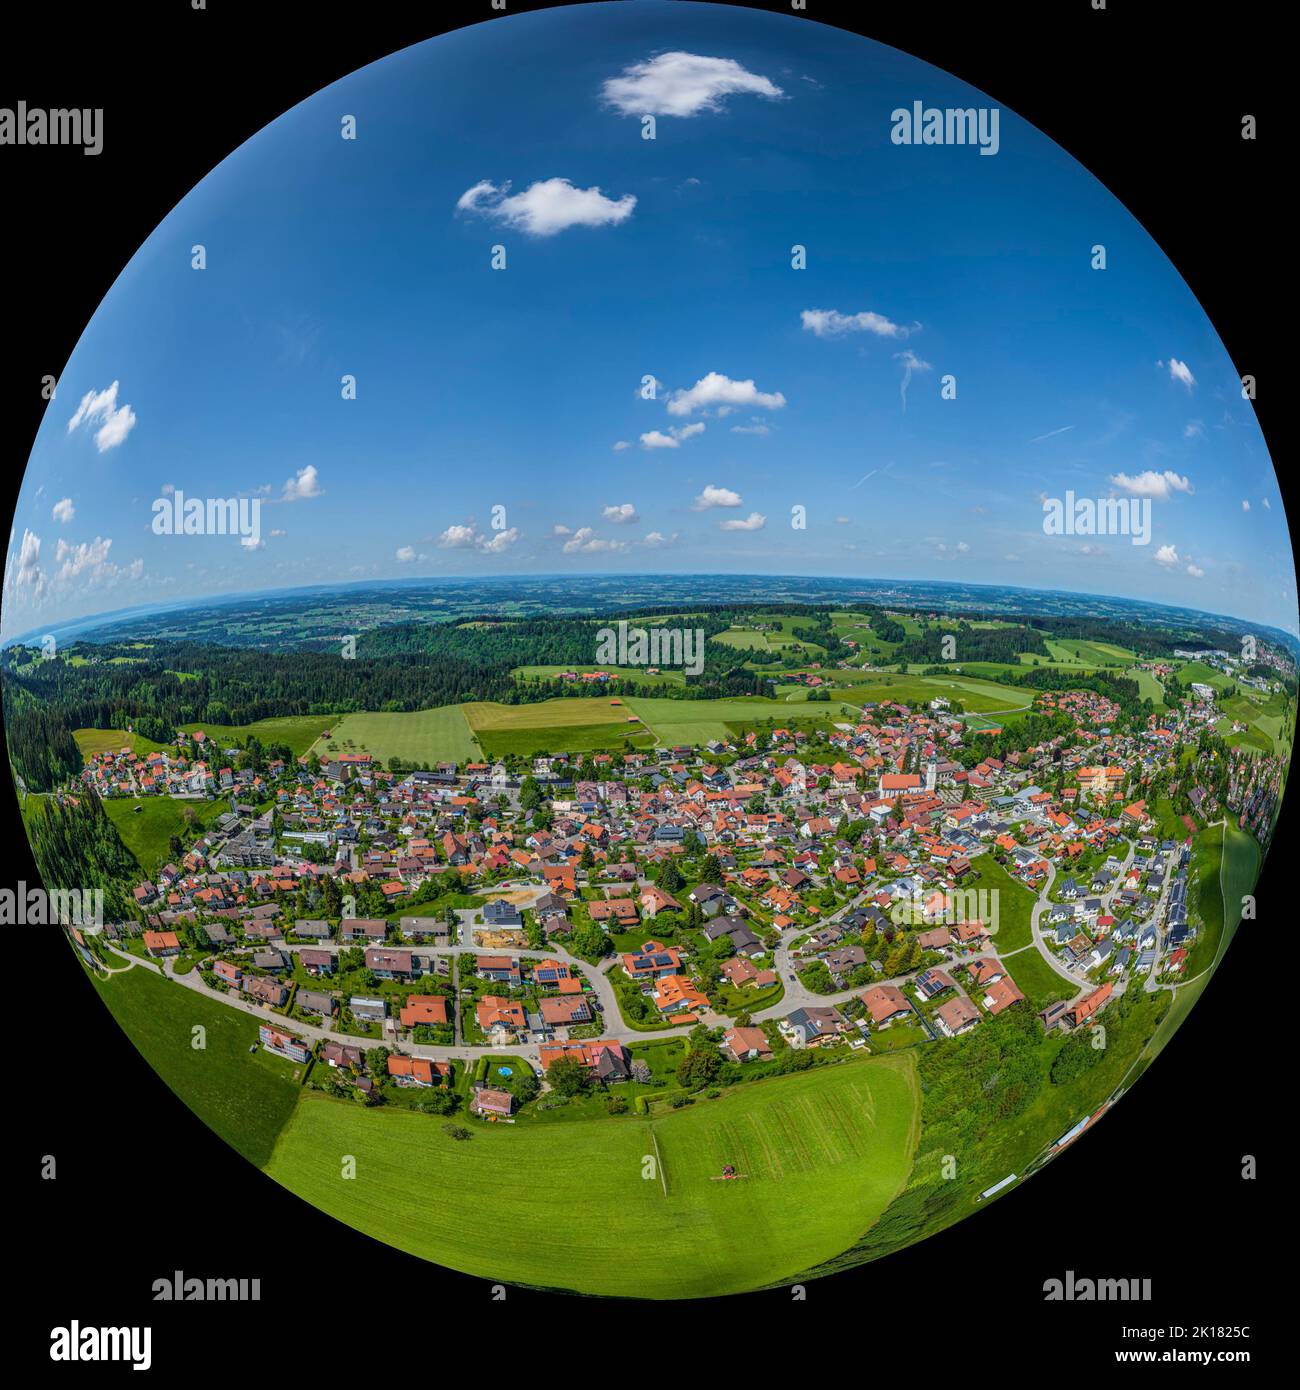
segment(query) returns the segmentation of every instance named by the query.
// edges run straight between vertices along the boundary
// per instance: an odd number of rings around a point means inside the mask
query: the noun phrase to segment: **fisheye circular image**
[[[6,548],[0,660],[7,753],[40,881],[4,893],[7,921],[60,924],[93,992],[169,1088],[246,1161],[340,1223],[438,1265],[501,1283],[626,1299],[697,1299],[805,1282],[892,1254],[999,1203],[1086,1134],[1171,1041],[1253,906],[1292,754],[1300,647],[1294,563],[1278,482],[1243,379],[1177,268],[1102,183],[1040,131],[975,88],[902,52],[804,19],[702,4],[637,3],[507,16],[393,54],[318,92],[234,151],[167,216],[120,274],[49,393]]]

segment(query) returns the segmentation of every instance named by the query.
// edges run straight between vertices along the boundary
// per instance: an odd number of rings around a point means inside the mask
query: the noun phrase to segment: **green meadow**
[[[281,1135],[266,1171],[290,1190],[348,1224],[420,1257],[490,1280],[571,1289],[584,1293],[660,1299],[718,1295],[757,1288],[835,1255],[869,1229],[906,1181],[917,1138],[918,1095],[911,1057],[865,1058],[730,1090],[651,1120],[633,1116],[530,1126],[469,1124],[471,1139],[456,1142],[431,1117],[393,1110],[370,1111],[306,1093]],[[343,1155],[355,1155],[356,1179],[342,1178]],[[718,1181],[725,1163],[743,1175],[734,1181]]]

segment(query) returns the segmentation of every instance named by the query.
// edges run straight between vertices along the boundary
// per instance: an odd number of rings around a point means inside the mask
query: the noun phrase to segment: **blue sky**
[[[1165,255],[1103,186],[1037,130],[1001,108],[998,150],[890,142],[895,108],[993,106],[977,91],[912,57],[803,19],[646,0],[504,18],[400,52],[316,94],[231,155],[168,216],[120,276],[67,363],[31,456],[6,556],[5,634],[140,602],[334,581],[488,573],[753,572],[966,580],[1149,598],[1297,629],[1294,564],[1276,480],[1260,430],[1216,332]],[[224,536],[154,535],[152,502],[174,488],[190,496],[262,498],[259,545]],[[1044,535],[1042,498],[1150,497],[1152,538]],[[1107,269],[1090,268],[1093,245],[1106,246]],[[343,375],[356,376],[356,400],[341,399]],[[206,247],[207,269],[191,269],[193,245]],[[641,138],[645,113],[656,113],[655,140]],[[793,246],[806,246],[807,269],[791,268]],[[356,140],[341,139],[343,117],[356,117]]]

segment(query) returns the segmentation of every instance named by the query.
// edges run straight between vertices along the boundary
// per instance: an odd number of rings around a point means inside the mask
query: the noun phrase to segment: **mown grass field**
[[[230,809],[228,799],[194,801],[152,796],[138,800],[128,797],[109,798],[102,802],[105,811],[116,827],[123,841],[148,875],[152,877],[172,856],[168,846],[171,835],[179,835],[188,847],[216,818]]]
[[[185,724],[179,727],[189,734],[201,730],[217,748],[244,743],[251,734],[265,745],[282,744],[296,757],[304,756],[323,731],[330,729],[338,722],[340,715],[298,715],[264,719],[242,726],[233,726],[204,723]]]
[[[834,693],[851,699],[856,703],[892,701],[919,707],[940,696],[949,699],[959,712],[982,713],[994,710],[1018,710],[1028,708],[1032,703],[1034,692],[1009,686],[967,674],[954,672],[953,676],[930,676],[869,672]],[[846,678],[850,673],[836,673]]]
[[[1199,873],[1199,906],[1202,922],[1185,964],[1184,977],[1189,980],[1216,964],[1240,923],[1243,896],[1253,892],[1260,865],[1260,848],[1253,837],[1230,820],[1226,825],[1212,825],[1199,832],[1193,845],[1192,869]]]
[[[999,953],[1015,950],[1032,942],[1032,909],[1036,899],[1034,893],[1014,878],[987,852],[972,861],[976,874],[961,883],[961,891],[973,890],[978,894],[997,894],[990,901],[996,905],[997,928],[992,940],[992,949]]]
[[[325,760],[340,753],[368,752],[382,765],[395,756],[407,763],[465,762],[478,760],[484,756],[466,719],[464,705],[449,705],[413,712],[356,713],[334,718],[327,727],[331,737],[318,739],[312,747],[318,758]]]
[[[167,746],[123,730],[83,728],[74,731],[73,736],[84,760],[88,762],[102,752],[117,752],[126,746],[138,755],[164,750]]]
[[[613,692],[596,697],[566,697],[521,705],[508,705],[491,702],[473,702],[463,706],[467,721],[487,756],[493,757],[511,753],[522,754],[603,751],[620,752],[626,739],[635,747],[644,747],[654,741],[639,722],[628,718],[635,713],[631,702]]]
[[[1045,961],[1036,947],[1031,945],[1026,949],[1019,949],[1009,958],[1001,956],[1003,964],[1035,1010],[1041,1010],[1053,1001],[1072,997],[1076,990]]]
[[[774,727],[785,727],[812,722],[823,724],[835,720],[851,721],[857,717],[856,709],[834,703],[776,700],[756,696],[725,699],[693,701],[637,697],[628,702],[650,730],[665,744],[702,744],[714,739],[724,739],[741,730],[750,730],[769,723]]]
[[[532,1126],[471,1125],[472,1139],[457,1143],[427,1116],[362,1109],[306,1094],[280,1138],[266,1171],[276,1180],[336,1218],[411,1253],[484,1278],[598,1294],[662,1299],[726,1294],[780,1280],[845,1249],[870,1227],[906,1181],[917,1136],[917,1092],[911,1059],[904,1055],[848,1063],[739,1088],[654,1120],[627,1118]],[[726,1162],[747,1176],[737,1181],[713,1181]],[[344,1154],[356,1155],[356,1180],[340,1177]]]
[[[257,1038],[257,1020],[138,966],[105,979],[94,977],[94,988],[138,1050],[171,1090],[205,1123],[249,1161],[260,1167],[269,1162],[276,1139],[298,1103],[299,1087],[282,1074],[261,1064],[247,1049]],[[204,1047],[193,1047],[195,1026],[205,1029]]]
[[[189,733],[203,730],[215,748],[244,743],[251,734],[265,744],[284,744],[294,756],[304,755],[321,733],[336,723],[340,716],[304,715],[264,719],[242,726],[217,725],[206,723],[187,724],[179,727]],[[98,753],[129,747],[138,754],[167,750],[170,746],[122,730],[78,729],[73,735],[84,758],[88,760]]]

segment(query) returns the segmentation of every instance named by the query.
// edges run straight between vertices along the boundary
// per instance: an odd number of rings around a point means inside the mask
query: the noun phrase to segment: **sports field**
[[[328,727],[332,737],[318,739],[313,750],[322,761],[340,753],[368,752],[383,765],[394,756],[406,763],[468,762],[484,757],[465,718],[464,705],[449,705],[415,712],[357,713],[335,718]]]
[[[739,1292],[788,1277],[846,1249],[871,1226],[907,1179],[917,1138],[918,1095],[911,1057],[864,1058],[733,1090],[654,1120],[623,1118],[532,1126],[470,1124],[472,1139],[457,1142],[429,1116],[359,1108],[305,1093],[265,1170],[278,1182],[342,1221],[418,1256],[488,1279],[599,1294],[663,1299]],[[341,1178],[343,1155],[356,1157],[356,1179]],[[715,1182],[728,1162],[744,1177]]]

